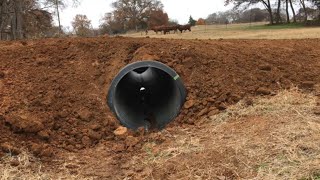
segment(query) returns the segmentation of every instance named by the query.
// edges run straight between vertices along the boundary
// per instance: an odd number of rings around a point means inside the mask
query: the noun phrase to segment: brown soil
[[[144,142],[151,138],[161,145],[166,139],[163,134],[154,133],[144,136],[142,132],[129,132],[124,136],[114,136],[114,130],[120,125],[109,110],[106,104],[106,98],[109,85],[113,78],[124,65],[140,60],[156,60],[162,62],[175,69],[182,78],[188,90],[187,102],[180,115],[168,128],[177,127],[196,127],[197,121],[202,117],[215,114],[242,99],[257,95],[273,95],[277,90],[297,86],[303,89],[311,90],[320,83],[320,39],[292,40],[172,40],[144,38],[140,39],[118,37],[114,38],[102,37],[104,38],[72,39],[52,39],[17,42],[0,42],[0,143],[1,147],[0,156],[9,152],[17,154],[23,149],[27,149],[50,163],[60,153],[85,151],[83,161],[94,154],[94,148],[102,147],[107,153],[104,161],[108,161],[112,172],[127,157],[142,149]],[[94,176],[105,177],[96,172]],[[227,156],[218,153],[214,156]]]

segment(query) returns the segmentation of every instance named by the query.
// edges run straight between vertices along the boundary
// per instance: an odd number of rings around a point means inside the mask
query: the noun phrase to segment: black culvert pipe
[[[179,76],[174,70],[162,63],[155,61],[139,61],[125,66],[117,75],[112,82],[108,93],[107,102],[109,107],[114,113],[121,123],[128,128],[136,130],[140,127],[143,127],[149,129],[162,129],[179,114],[180,110],[184,103],[186,98],[186,89]]]

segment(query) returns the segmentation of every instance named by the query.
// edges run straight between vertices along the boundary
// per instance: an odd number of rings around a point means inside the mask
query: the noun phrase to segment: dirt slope
[[[70,151],[75,151],[94,146],[99,142],[103,142],[109,147],[117,151],[119,143],[126,140],[114,136],[113,132],[118,124],[106,105],[105,101],[109,84],[112,79],[123,66],[134,61],[151,59],[160,61],[172,67],[180,74],[189,92],[186,105],[181,114],[171,126],[187,126],[192,125],[202,116],[213,115],[244,98],[256,95],[272,95],[276,90],[298,86],[304,89],[312,89],[320,83],[320,39],[291,40],[171,40],[146,38],[142,39],[116,37],[118,38],[62,39],[51,39],[32,41],[10,42],[0,43],[0,142],[3,152],[12,152],[18,154],[21,148],[26,148],[40,157],[52,157],[55,152],[64,149]],[[131,146],[119,147],[121,151]]]

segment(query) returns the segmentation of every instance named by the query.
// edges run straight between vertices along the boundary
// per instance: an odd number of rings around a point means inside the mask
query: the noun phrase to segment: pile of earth
[[[292,40],[176,40],[143,38],[139,39],[118,37],[99,37],[101,38],[49,39],[28,41],[0,42],[0,133],[0,156],[9,152],[17,155],[22,149],[26,148],[35,154],[42,157],[51,157],[56,150],[76,151],[94,146],[101,141],[107,142],[122,141],[113,132],[120,125],[107,106],[106,101],[107,91],[112,80],[121,68],[130,63],[141,60],[156,60],[166,64],[176,70],[184,82],[188,92],[187,101],[178,118],[168,126],[192,126],[194,122],[204,116],[211,116],[224,110],[230,105],[235,103],[244,98],[250,103],[250,97],[257,95],[274,95],[277,90],[297,86],[303,89],[312,89],[318,86],[320,82],[320,39]]]

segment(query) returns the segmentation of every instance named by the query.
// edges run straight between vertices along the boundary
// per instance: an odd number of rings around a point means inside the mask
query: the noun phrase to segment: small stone
[[[138,165],[134,167],[134,170],[137,172],[141,172],[145,169],[144,168],[142,165]]]
[[[122,136],[126,134],[127,134],[128,130],[126,127],[121,126],[117,128],[114,132],[115,135],[118,136]]]
[[[208,113],[209,118],[210,117],[213,116],[217,114],[219,114],[220,111],[218,109],[214,109],[212,110]]]
[[[224,104],[222,103],[218,105],[217,108],[221,111],[228,109],[226,108],[228,107]]]
[[[314,87],[315,83],[316,82],[310,81],[305,81],[301,83],[300,87],[303,88],[310,89]]]
[[[97,124],[94,124],[90,126],[91,129],[95,131],[101,129],[101,125]]]
[[[69,114],[66,110],[62,110],[62,111],[58,113],[58,117],[62,118],[66,118]]]
[[[78,114],[79,118],[84,121],[88,121],[86,122],[90,121],[91,117],[92,117],[92,113],[87,109],[86,108],[81,110],[78,112]]]
[[[99,140],[103,137],[102,136],[99,132],[96,132],[92,130],[90,130],[88,134],[89,137],[94,140]]]
[[[210,102],[214,103],[216,101],[215,98],[211,97],[212,98],[208,98],[207,101]]]
[[[199,117],[204,115],[208,113],[208,108],[204,108],[206,109],[201,110],[198,114]]]
[[[30,150],[33,154],[38,155],[41,153],[42,147],[41,145],[34,143],[33,142],[30,146]]]
[[[188,109],[194,106],[195,102],[194,100],[190,100],[186,102],[185,102],[184,106],[187,110]]]
[[[117,152],[125,151],[125,145],[123,144],[116,144],[112,147],[112,151]]]
[[[246,98],[245,97],[244,102],[247,106],[252,106],[254,103],[252,99],[250,98]]]
[[[259,68],[260,70],[267,71],[271,71],[271,69],[272,69],[270,65],[260,65]]]
[[[66,146],[65,149],[71,152],[75,151],[74,150],[74,146],[70,144]]]
[[[258,95],[267,95],[271,94],[271,91],[270,90],[266,88],[261,87],[257,89],[256,92]]]
[[[15,160],[10,161],[10,165],[14,167],[16,167],[20,165],[20,162],[19,161],[15,159]]]
[[[40,154],[40,156],[47,157],[52,157],[53,153],[53,149],[48,147],[48,148],[43,149]]]
[[[137,138],[132,136],[128,136],[125,141],[127,147],[132,147],[136,145],[137,143],[138,145],[139,139]]]
[[[208,103],[206,100],[204,100],[200,103],[202,103],[202,105],[206,106]]]
[[[83,136],[81,140],[82,144],[86,146],[87,147],[91,146],[92,142],[90,138],[87,136]]]
[[[79,166],[74,164],[67,164],[65,167],[68,169],[75,169],[79,168]]]
[[[37,133],[40,138],[46,140],[48,140],[50,138],[50,134],[49,131],[44,130],[42,131],[41,131]]]

